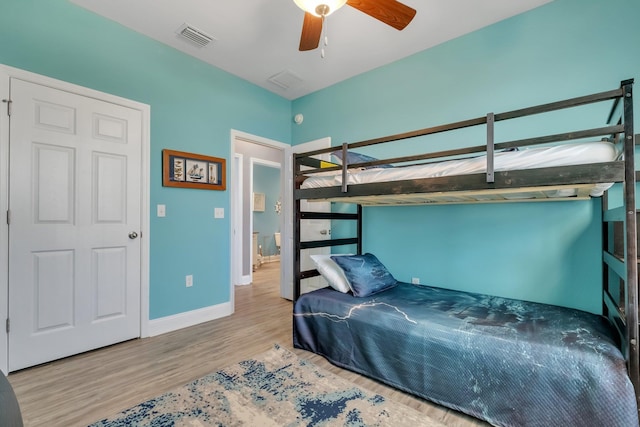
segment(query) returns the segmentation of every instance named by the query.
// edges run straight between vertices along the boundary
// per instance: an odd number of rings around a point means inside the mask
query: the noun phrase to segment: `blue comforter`
[[[403,283],[391,289],[362,299],[327,288],[302,295],[294,307],[294,346],[320,354],[336,365],[360,373],[453,409],[466,413],[498,426],[638,426],[638,418],[634,391],[626,370],[625,361],[613,338],[613,334],[607,319],[590,313],[554,306]]]

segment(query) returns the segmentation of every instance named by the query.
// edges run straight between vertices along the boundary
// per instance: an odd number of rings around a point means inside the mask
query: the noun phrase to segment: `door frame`
[[[141,177],[141,199],[140,222],[141,226],[140,235],[141,240],[140,291],[140,337],[147,337],[149,333],[149,248],[150,226],[149,222],[150,202],[150,106],[145,104],[27,71],[0,64],[0,132],[0,213],[6,217],[9,206],[9,188],[8,184],[9,176],[9,118],[8,113],[10,94],[10,79],[15,78],[41,85],[87,97],[94,98],[140,111],[142,116]],[[8,270],[9,262],[9,228],[8,221],[3,219],[0,228],[0,260],[0,296],[7,296],[5,304],[0,304],[0,321],[4,322],[8,318],[9,296]],[[8,371],[8,335],[4,325],[0,330],[0,369],[5,375]]]
[[[243,167],[244,155],[239,153],[232,152],[234,161],[231,167],[231,209],[230,213],[231,221],[231,282],[231,287],[230,298],[232,310],[234,306],[234,285],[245,285],[242,272],[242,259],[243,231],[242,224],[243,204],[242,197],[244,185],[243,180]],[[239,220],[235,217],[239,214]],[[238,250],[239,256],[235,251]]]

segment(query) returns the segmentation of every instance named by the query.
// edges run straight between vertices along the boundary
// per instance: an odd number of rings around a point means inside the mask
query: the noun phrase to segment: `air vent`
[[[289,71],[285,70],[269,78],[268,81],[276,85],[285,90],[295,87],[299,86],[303,81],[301,78]]]
[[[204,32],[192,26],[185,23],[176,31],[177,34],[186,40],[199,47],[207,46],[211,42],[215,40],[215,39]]]

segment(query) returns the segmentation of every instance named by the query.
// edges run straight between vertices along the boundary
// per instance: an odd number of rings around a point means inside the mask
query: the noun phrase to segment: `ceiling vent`
[[[203,47],[207,46],[211,42],[215,40],[215,39],[204,32],[192,26],[185,23],[179,28],[176,32],[180,37],[199,47]]]
[[[301,78],[289,71],[285,70],[269,78],[268,81],[276,85],[285,90],[295,87],[299,86],[303,81]]]

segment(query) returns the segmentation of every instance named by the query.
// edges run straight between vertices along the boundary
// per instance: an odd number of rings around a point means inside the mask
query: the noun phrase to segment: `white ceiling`
[[[499,21],[542,5],[553,0],[402,0],[403,3],[417,10],[416,18],[402,31],[398,31],[347,5],[327,17],[326,29],[329,42],[323,59],[319,49],[305,52],[298,51],[304,12],[298,8],[292,0],[69,0],[74,3],[275,93],[287,99],[294,99],[418,52]],[[177,36],[177,30],[186,23],[213,37],[215,41],[201,48]],[[283,88],[268,80],[282,72],[290,87]]]

